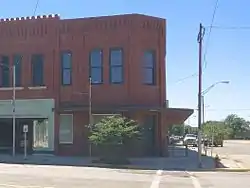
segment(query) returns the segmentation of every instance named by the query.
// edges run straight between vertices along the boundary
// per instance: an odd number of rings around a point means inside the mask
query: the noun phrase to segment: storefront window
[[[33,147],[34,149],[43,148],[47,148],[49,147],[48,134],[48,120],[46,119],[44,120],[37,120],[33,121]]]

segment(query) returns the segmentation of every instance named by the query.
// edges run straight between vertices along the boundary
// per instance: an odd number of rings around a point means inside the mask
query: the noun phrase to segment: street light
[[[92,80],[90,76],[89,79],[89,91],[87,92],[77,92],[77,94],[86,95],[88,95],[89,115],[89,122],[90,130],[92,130],[93,119],[92,114]],[[89,155],[91,158],[92,154],[92,145],[93,144],[89,143]]]
[[[12,70],[12,77],[13,75],[12,82],[12,86],[13,84],[12,89],[12,112],[13,128],[13,138],[12,151],[12,155],[15,156],[15,150],[16,134],[16,123],[15,125],[16,119],[15,108],[17,107],[15,106],[16,100],[16,86],[15,88],[16,84],[16,69],[15,64],[12,66],[7,66],[6,64],[0,63],[1,66],[4,67],[8,68],[8,69]]]
[[[231,82],[227,81],[218,81],[220,82],[216,82],[203,91],[201,93],[202,108],[203,124],[205,121],[205,107],[204,96],[213,88],[217,85],[220,84],[228,84]],[[201,135],[198,135],[198,145],[199,143],[198,147],[199,163],[200,165],[201,163]],[[212,135],[212,144],[213,142],[213,133]],[[211,148],[211,152],[212,154],[212,150],[213,148]],[[213,147],[213,145],[211,146]]]

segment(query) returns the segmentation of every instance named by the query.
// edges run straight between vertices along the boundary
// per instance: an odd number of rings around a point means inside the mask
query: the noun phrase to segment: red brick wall
[[[138,15],[127,15],[123,16],[104,17],[89,19],[61,20],[57,17],[25,20],[9,21],[4,21],[0,22],[0,50],[1,54],[13,56],[16,52],[23,55],[22,80],[22,85],[25,87],[23,91],[17,91],[17,98],[47,98],[52,97],[63,101],[78,100],[83,96],[79,96],[76,92],[88,91],[88,77],[89,53],[91,49],[98,47],[103,49],[104,53],[104,84],[93,87],[93,99],[96,103],[105,104],[103,103],[138,104],[162,104],[166,98],[165,93],[165,21],[162,19]],[[123,47],[125,55],[124,59],[125,63],[125,83],[121,85],[109,85],[109,47]],[[157,62],[157,86],[148,86],[142,84],[142,77],[141,66],[143,51],[147,49],[155,49]],[[45,57],[44,71],[45,75],[45,84],[48,88],[44,90],[28,90],[27,87],[31,85],[31,54],[42,53]],[[63,50],[71,50],[73,54],[73,82],[72,86],[60,86],[60,62],[59,53]],[[10,98],[12,92],[0,92],[0,99]],[[140,97],[146,93],[148,97]]]
[[[0,54],[11,56],[16,53],[23,55],[22,74],[22,85],[24,89],[16,92],[17,99],[30,98],[54,98],[56,101],[56,114],[59,102],[64,101],[78,101],[85,100],[87,104],[87,96],[82,96],[75,93],[84,92],[88,92],[89,60],[89,53],[94,47],[102,48],[104,53],[104,84],[100,85],[94,86],[92,92],[94,104],[106,104],[163,105],[166,98],[165,61],[166,42],[165,29],[166,25],[165,20],[148,16],[134,14],[132,15],[126,15],[94,18],[61,20],[59,17],[39,18],[33,18],[18,20],[5,21],[1,20],[0,25]],[[125,73],[124,78],[124,84],[118,85],[109,85],[109,47],[122,47],[124,50]],[[144,50],[152,49],[156,50],[157,70],[156,86],[143,85],[141,64]],[[44,69],[44,81],[47,88],[42,90],[29,90],[28,87],[31,86],[31,55],[35,53],[44,54],[45,58]],[[64,50],[71,50],[73,54],[73,84],[70,86],[61,86],[60,65],[60,52]],[[79,125],[81,121],[85,122],[87,118],[76,113],[74,121],[77,125],[74,125],[75,134],[85,134],[83,128]],[[62,151],[67,150],[73,153],[81,153],[77,147],[66,146],[56,146],[56,150],[60,149]],[[0,91],[0,99],[10,99],[12,95],[11,91]],[[55,140],[58,144],[58,114],[55,115]],[[77,138],[73,141],[85,148],[82,140]]]

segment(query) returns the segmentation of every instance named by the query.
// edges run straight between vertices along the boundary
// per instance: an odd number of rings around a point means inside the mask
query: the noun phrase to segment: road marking
[[[194,187],[195,188],[202,188],[202,187],[199,181],[192,173],[188,172],[187,172],[189,175],[192,181],[192,183]]]
[[[21,185],[7,184],[0,184],[1,188],[3,185],[3,187],[8,188],[53,188],[55,187],[50,187],[36,186],[32,186],[26,185],[28,186]]]
[[[159,188],[160,180],[161,180],[161,176],[163,172],[163,170],[157,170],[156,174],[151,184],[150,188]]]

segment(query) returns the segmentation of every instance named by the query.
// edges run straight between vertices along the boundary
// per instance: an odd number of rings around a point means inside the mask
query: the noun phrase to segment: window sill
[[[104,83],[102,82],[92,82],[91,85],[102,85]]]
[[[9,91],[13,90],[13,88],[14,87],[3,87],[1,88],[0,86],[0,91]],[[22,90],[25,88],[23,87],[15,87],[14,89],[16,90]]]
[[[33,87],[28,87],[29,90],[43,90],[48,88],[45,86],[31,86]]]
[[[58,144],[63,145],[72,145],[74,143],[72,142],[61,142]]]

